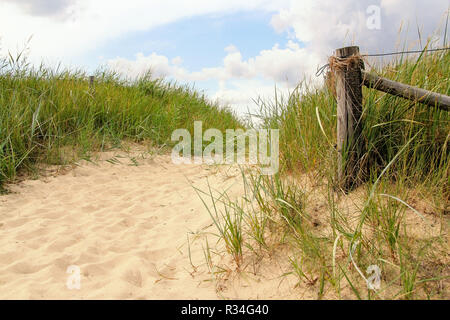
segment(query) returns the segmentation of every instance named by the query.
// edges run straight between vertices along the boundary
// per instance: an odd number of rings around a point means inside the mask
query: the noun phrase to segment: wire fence
[[[403,54],[410,54],[421,53],[430,52],[443,51],[450,50],[450,46],[445,48],[440,48],[421,50],[416,50],[402,51],[386,53],[365,54],[359,55],[362,57],[376,57],[389,56]],[[316,77],[318,77],[322,75],[328,68],[329,66],[329,62],[318,69],[316,73]]]

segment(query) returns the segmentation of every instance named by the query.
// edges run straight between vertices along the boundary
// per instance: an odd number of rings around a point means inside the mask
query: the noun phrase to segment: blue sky
[[[145,56],[154,52],[166,56],[170,60],[180,56],[183,61],[183,66],[189,70],[198,70],[209,67],[214,67],[221,64],[226,53],[225,48],[231,45],[238,47],[244,60],[254,57],[262,50],[272,47],[276,43],[285,46],[288,40],[285,32],[277,32],[271,27],[270,23],[273,13],[256,10],[251,12],[242,12],[222,14],[210,14],[203,16],[185,18],[175,22],[159,26],[154,29],[126,34],[86,53],[72,63],[81,66],[90,71],[96,70],[99,64],[105,63],[109,60],[119,57],[127,59],[134,59],[136,52],[142,52]],[[188,83],[210,94],[219,88],[217,81],[205,80]],[[168,79],[176,80],[169,76]]]
[[[213,67],[220,64],[225,54],[224,48],[231,44],[239,47],[244,59],[257,55],[261,50],[272,47],[275,43],[286,44],[287,40],[285,33],[278,33],[270,26],[271,14],[267,12],[256,11],[252,12],[240,12],[232,14],[219,14],[185,18],[179,21],[157,27],[151,30],[126,34],[89,54],[84,58],[95,68],[95,59],[102,56],[106,59],[112,59],[118,56],[130,59],[134,58],[135,52],[142,52],[147,55],[155,51],[171,59],[181,55],[185,67],[191,70],[196,70],[205,67]]]
[[[322,80],[313,76],[317,68],[325,63],[335,48],[356,44],[366,53],[393,51],[403,44],[410,48],[420,48],[417,31],[419,27],[423,43],[428,40],[436,47],[442,45],[445,23],[449,8],[449,0],[435,0],[427,2],[419,0],[342,0],[337,7],[334,0],[231,0],[226,1],[212,0],[126,0],[0,0],[0,55],[23,47],[25,40],[33,35],[27,53],[31,63],[54,65],[59,62],[66,66],[85,69],[90,72],[103,65],[128,77],[136,77],[151,68],[155,77],[161,77],[192,86],[208,95],[210,99],[231,107],[241,114],[248,108],[255,110],[253,99],[259,96],[269,99],[273,96],[275,85],[281,94],[288,94],[305,78],[314,85],[320,85]]]

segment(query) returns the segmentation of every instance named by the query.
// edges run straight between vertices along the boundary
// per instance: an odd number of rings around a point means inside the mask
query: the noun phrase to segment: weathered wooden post
[[[92,92],[94,88],[94,76],[89,76],[89,90]]]
[[[355,184],[358,173],[358,161],[361,154],[361,149],[358,145],[358,141],[361,131],[362,97],[362,70],[364,65],[359,56],[359,47],[355,46],[341,48],[336,50],[334,61],[330,66],[334,74],[336,81],[337,111],[337,138],[338,164],[338,170],[337,177],[339,186],[343,189],[347,191]]]

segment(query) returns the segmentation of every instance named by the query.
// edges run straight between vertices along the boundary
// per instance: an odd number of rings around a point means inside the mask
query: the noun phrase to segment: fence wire
[[[443,51],[450,50],[450,46],[446,48],[441,48],[422,50],[414,50],[404,51],[385,53],[367,54],[363,54],[360,56],[365,57],[377,57],[394,55],[403,54],[408,54],[419,53],[430,52]],[[328,63],[318,69],[316,73],[316,77],[320,76],[328,69],[329,65]]]

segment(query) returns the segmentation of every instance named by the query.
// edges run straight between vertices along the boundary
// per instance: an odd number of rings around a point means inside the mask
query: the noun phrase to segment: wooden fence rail
[[[364,85],[371,88],[433,107],[448,111],[450,110],[450,96],[432,92],[427,90],[397,82],[368,73],[364,71],[364,64],[362,60],[359,56],[359,47],[354,46],[337,49],[335,53],[335,57],[337,62],[335,66],[330,64],[336,83],[335,82],[337,105],[337,149],[339,156],[337,177],[339,186],[344,190],[348,190],[356,183],[355,179],[359,170],[358,165],[359,160],[362,155],[361,146],[358,145],[358,138],[361,132],[362,96],[362,86]]]
[[[391,94],[396,96],[415,101],[444,110],[449,111],[450,109],[450,97],[442,94],[432,92],[427,90],[397,82],[362,71],[363,79],[363,84],[367,87]]]

